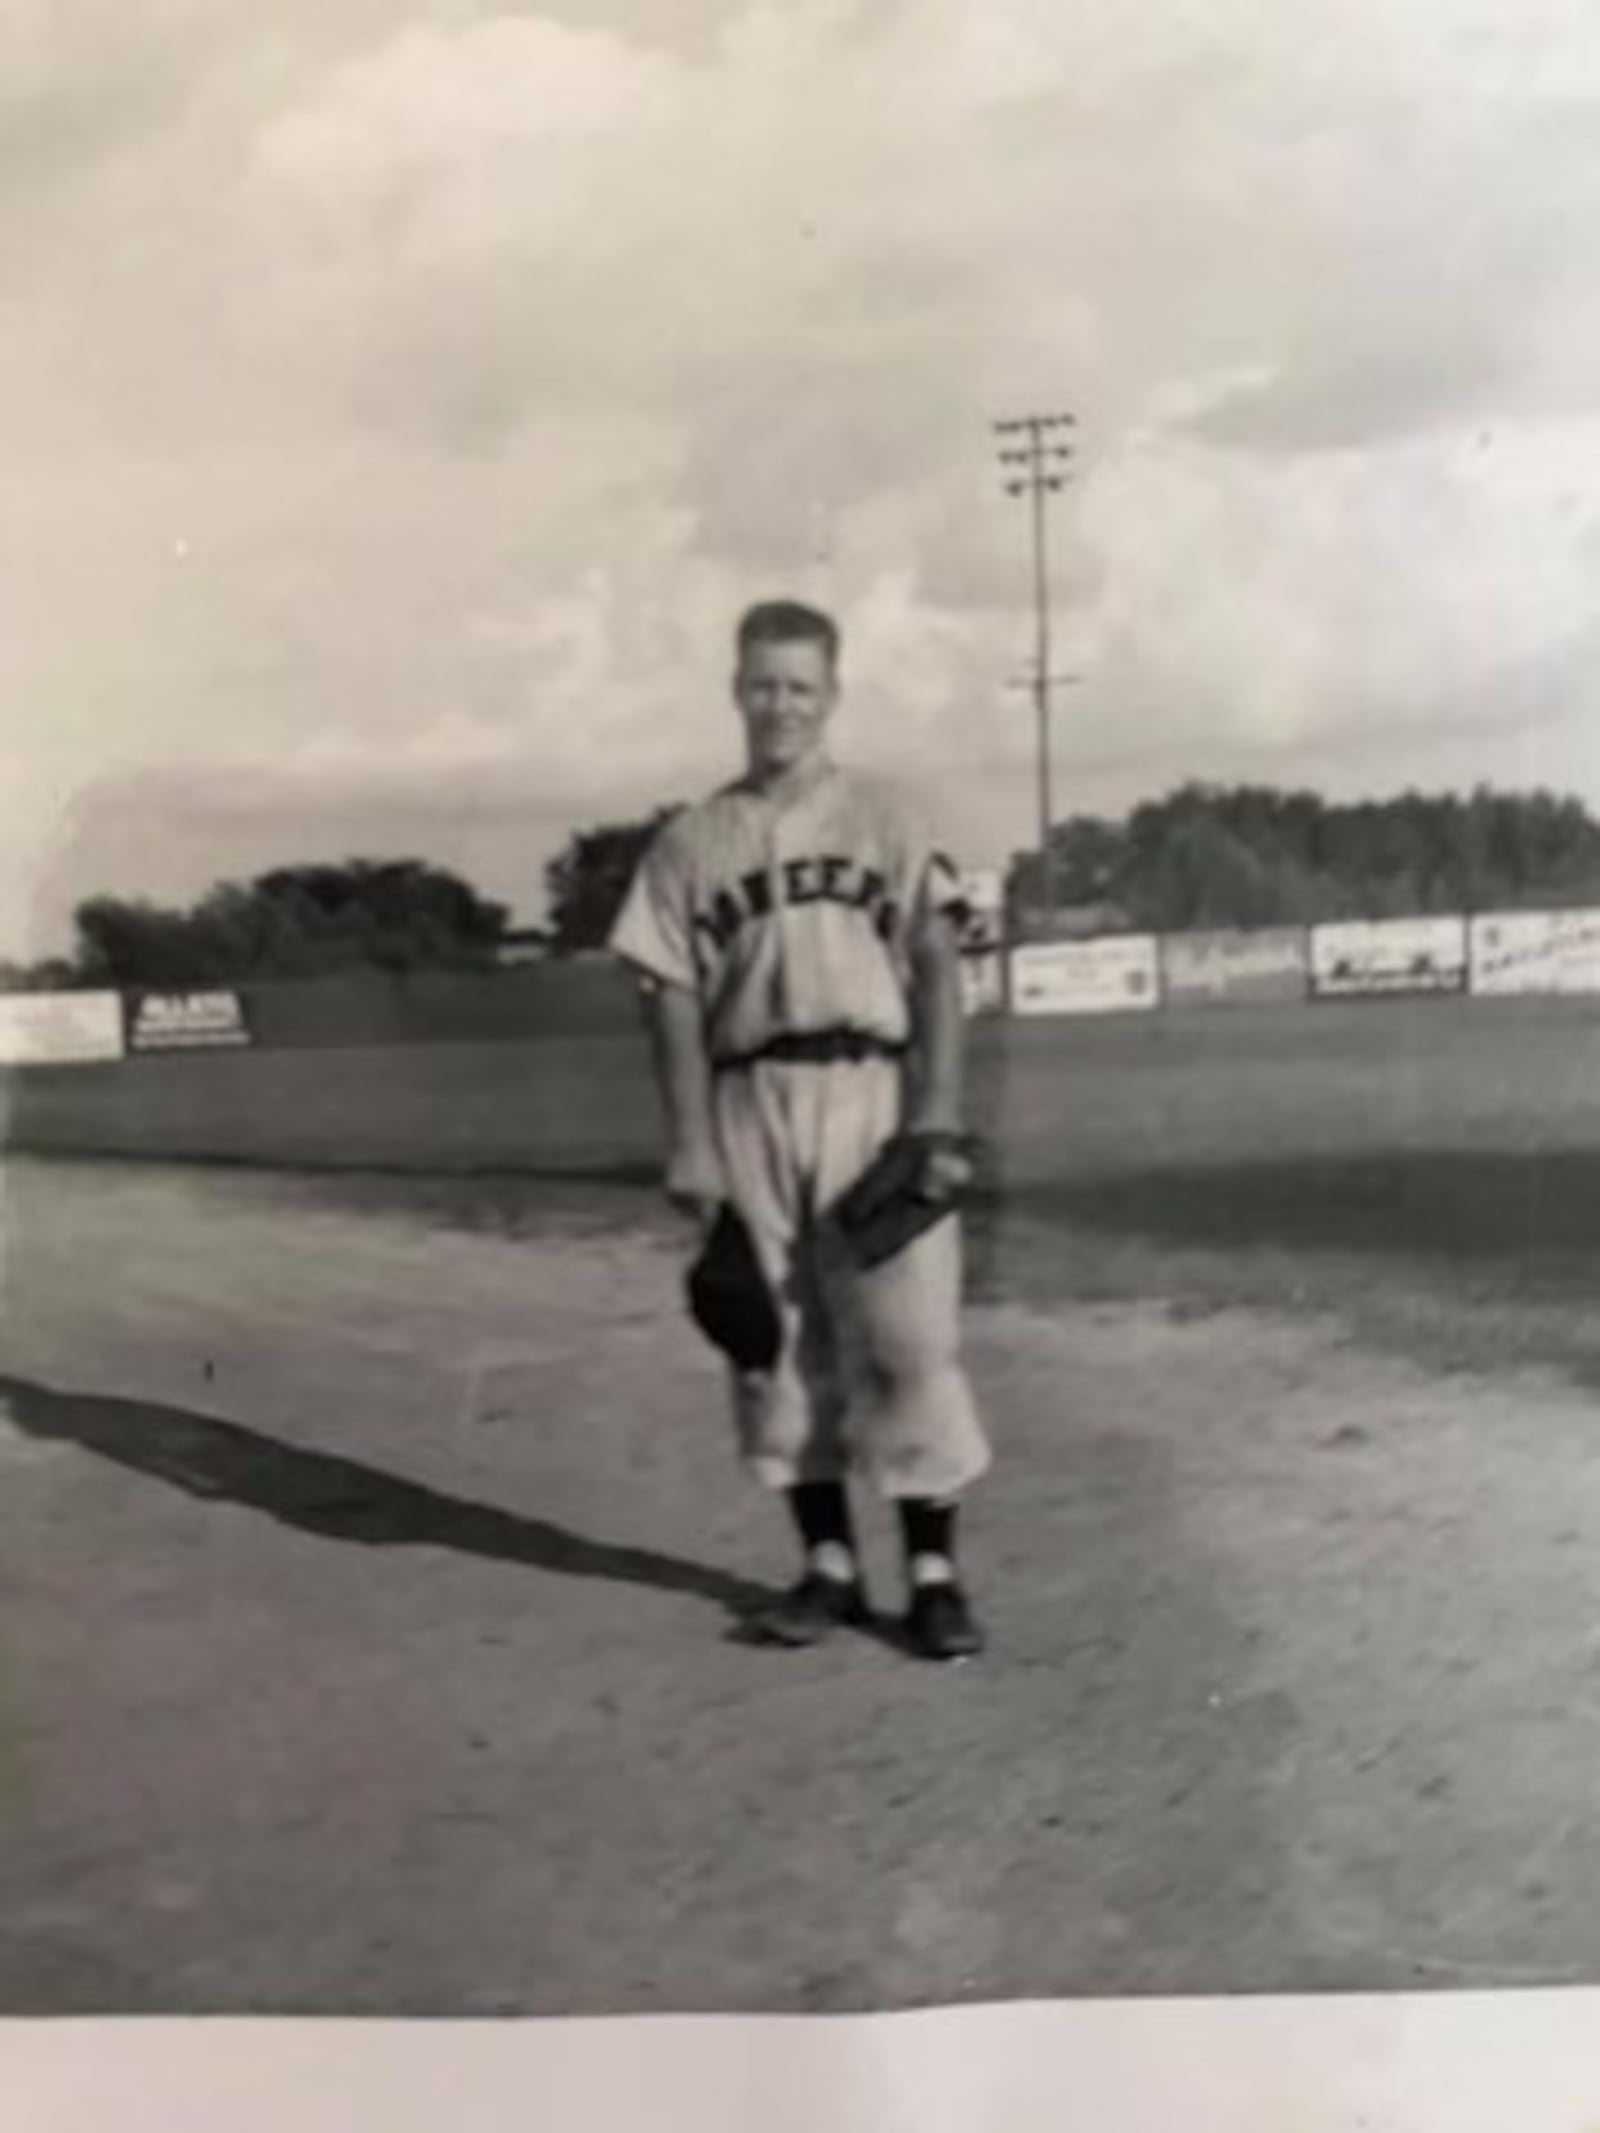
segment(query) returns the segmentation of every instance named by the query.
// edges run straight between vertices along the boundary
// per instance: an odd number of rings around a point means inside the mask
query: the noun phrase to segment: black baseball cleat
[[[809,1570],[791,1589],[752,1617],[751,1629],[762,1640],[796,1649],[821,1643],[837,1629],[866,1627],[872,1616],[861,1580],[842,1580]]]
[[[984,1649],[985,1638],[961,1587],[952,1580],[920,1585],[913,1591],[905,1622],[906,1636],[914,1653],[929,1660],[948,1663],[975,1657]]]

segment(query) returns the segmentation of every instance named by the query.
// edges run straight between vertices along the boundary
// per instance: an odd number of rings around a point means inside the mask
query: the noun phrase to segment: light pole
[[[1063,434],[1076,428],[1076,417],[1065,412],[1030,415],[996,421],[993,428],[1002,441],[998,455],[1005,472],[1007,493],[1030,498],[1035,618],[1035,661],[1030,683],[1035,698],[1037,725],[1037,768],[1040,863],[1048,901],[1053,904],[1053,870],[1050,857],[1053,807],[1051,689],[1056,681],[1073,678],[1052,675],[1051,657],[1047,497],[1064,489],[1073,453],[1071,441]]]

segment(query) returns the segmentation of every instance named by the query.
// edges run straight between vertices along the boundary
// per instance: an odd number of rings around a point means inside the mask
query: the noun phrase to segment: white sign
[[[1304,997],[1309,982],[1309,953],[1306,933],[1297,927],[1275,929],[1214,931],[1164,936],[1161,946],[1163,992],[1167,1000],[1217,1001]]]
[[[64,991],[0,996],[0,1065],[75,1064],[118,1059],[124,1050],[120,996],[113,992],[78,992]]]
[[[129,1043],[132,1050],[183,1049],[249,1044],[250,1038],[240,997],[232,991],[193,991],[177,993],[149,993],[136,996],[130,1006]]]
[[[1091,940],[1034,944],[1015,950],[1011,957],[1011,1002],[1014,1013],[1032,1015],[1111,1012],[1154,1008],[1159,998],[1158,949],[1153,935],[1099,937]]]
[[[1547,912],[1487,914],[1471,922],[1470,983],[1473,992],[1491,995],[1600,992],[1600,909]]]
[[[1360,995],[1461,990],[1465,984],[1467,960],[1467,926],[1461,916],[1420,916],[1378,921],[1340,922],[1312,928],[1311,953],[1313,988],[1318,995]]]

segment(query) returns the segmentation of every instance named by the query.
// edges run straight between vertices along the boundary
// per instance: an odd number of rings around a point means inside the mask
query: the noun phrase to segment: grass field
[[[910,1665],[886,1636],[777,1660],[725,1628],[786,1563],[775,1521],[732,1474],[718,1376],[681,1314],[682,1240],[648,1183],[656,1126],[637,1051],[620,1043],[160,1060],[13,1082],[12,1152],[4,1170],[0,1409],[0,2009],[13,2012],[209,2010],[447,2014],[897,2006],[1011,1996],[1509,1985],[1600,1979],[1600,1850],[1593,1827],[1600,1567],[1600,1017],[1591,1006],[1430,1002],[1009,1026],[979,1038],[973,1090],[995,1154],[973,1225],[969,1357],[1001,1456],[973,1511],[973,1567],[995,1650],[957,1677]],[[867,1535],[879,1593],[895,1593],[885,1529]]]
[[[1338,1313],[1357,1336],[1404,1349],[1439,1367],[1481,1370],[1544,1362],[1600,1386],[1600,1011],[1563,1003],[1393,1003],[1172,1018],[1136,1034],[1104,1027],[1078,1034],[1069,1060],[1056,1027],[1013,1032],[1003,1124],[1004,1180],[987,1255],[979,1223],[979,1274],[995,1292],[1030,1297],[1159,1297],[1196,1311],[1244,1303],[1292,1314]]]

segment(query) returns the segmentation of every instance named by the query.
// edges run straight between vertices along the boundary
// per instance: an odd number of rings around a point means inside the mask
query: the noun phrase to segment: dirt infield
[[[1470,1052],[1438,1043],[1449,1008],[1302,1019],[1179,1025],[1023,1034],[989,1092],[1007,1115],[1004,1188],[975,1224],[971,1351],[1002,1455],[974,1513],[973,1554],[997,1646],[983,1665],[947,1676],[867,1636],[815,1655],[769,1655],[732,1633],[740,1609],[785,1563],[774,1520],[731,1471],[716,1375],[677,1310],[681,1239],[640,1187],[517,1177],[321,1175],[16,1159],[8,1162],[0,1480],[0,2010],[473,2012],[856,2008],[1018,1995],[1512,1984],[1600,1978],[1600,1850],[1593,1837],[1600,1520],[1596,1025],[1572,1013],[1494,1017]],[[886,1603],[895,1587],[881,1523],[872,1561]]]

